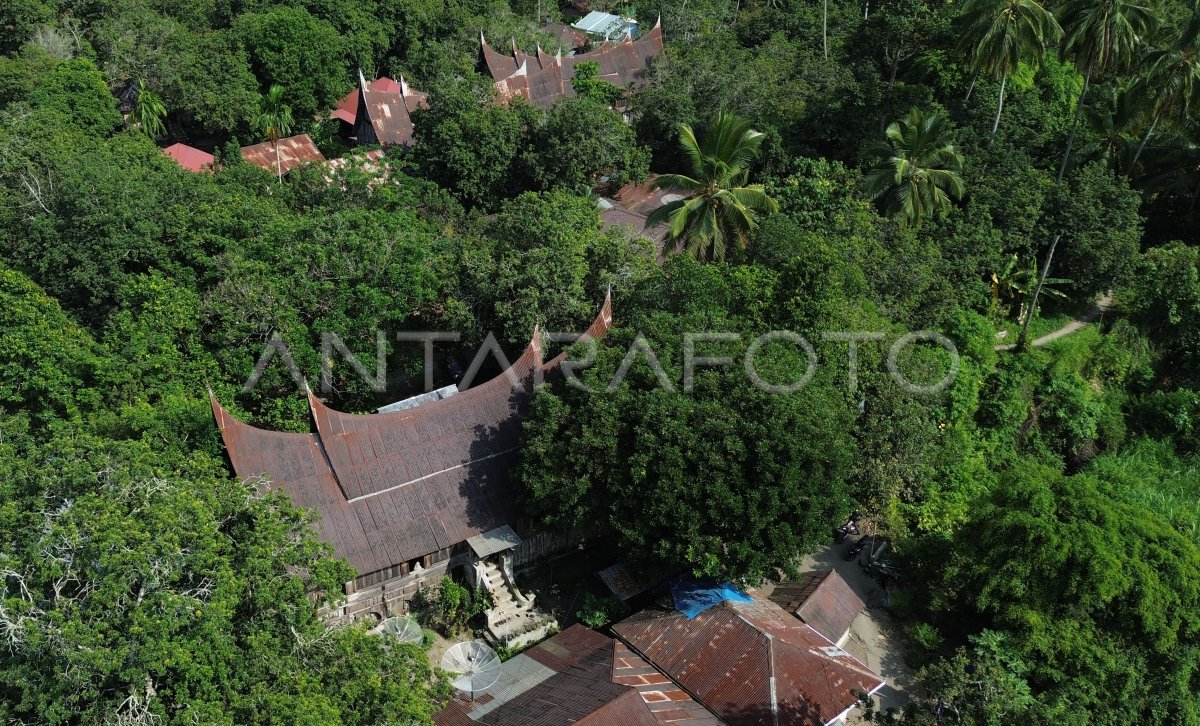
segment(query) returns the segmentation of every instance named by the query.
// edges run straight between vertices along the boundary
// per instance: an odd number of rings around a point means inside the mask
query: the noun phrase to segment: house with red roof
[[[182,168],[194,172],[202,172],[211,171],[215,160],[213,155],[182,143],[175,143],[163,149],[165,153],[176,161]]]
[[[731,726],[825,726],[839,722],[856,706],[860,693],[874,693],[886,685],[883,679],[811,626],[751,589],[743,602],[729,598],[690,617],[674,609],[646,609],[613,626],[614,634],[638,655]]]
[[[662,726],[669,723],[684,726],[718,726],[721,722],[711,712],[621,642],[577,624],[504,662],[499,681],[482,693],[460,695],[433,717],[437,726],[615,726]]]

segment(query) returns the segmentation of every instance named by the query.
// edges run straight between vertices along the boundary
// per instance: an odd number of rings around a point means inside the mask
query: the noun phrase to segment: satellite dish
[[[412,617],[390,617],[383,621],[379,631],[382,635],[389,636],[403,643],[421,643],[424,637],[422,627]]]
[[[473,697],[475,693],[488,689],[499,680],[501,673],[501,661],[492,649],[480,641],[465,641],[456,644],[447,650],[441,660],[441,668],[455,676],[451,683],[456,689],[470,693]]]
[[[679,201],[683,200],[685,198],[683,196],[675,193],[668,193],[661,196],[661,202],[664,204],[668,204]]]

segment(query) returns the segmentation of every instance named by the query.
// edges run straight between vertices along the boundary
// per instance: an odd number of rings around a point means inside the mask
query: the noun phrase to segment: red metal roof
[[[854,691],[872,692],[883,685],[882,679],[809,626],[751,591],[754,604],[727,602],[706,611],[691,620],[676,611],[641,611],[612,628],[619,638],[727,722],[735,726],[823,726],[857,703]]]
[[[285,173],[307,162],[324,162],[325,158],[307,133],[278,140],[279,168]],[[276,169],[276,146],[269,142],[242,147],[240,151],[243,158],[248,162],[263,169],[274,173]]]
[[[439,726],[463,726],[467,724],[481,724],[485,726],[566,726],[570,724],[587,724],[593,726],[659,726],[666,723],[685,723],[691,726],[714,726],[720,722],[708,711],[656,670],[613,639],[577,624],[522,653],[556,673],[492,708],[478,708],[493,701],[477,694],[473,701],[464,697],[453,701],[433,718]],[[504,667],[521,669],[521,664],[508,661]]]
[[[180,143],[175,143],[163,149],[165,153],[173,158],[184,169],[195,172],[210,171],[215,160],[213,155],[196,148]]]
[[[347,414],[328,408],[311,391],[308,396],[316,434],[297,434],[266,431],[238,422],[213,398],[213,409],[235,472],[244,480],[263,478],[286,491],[298,505],[316,510],[321,516],[320,535],[362,575],[382,570],[441,550],[517,519],[516,498],[509,476],[516,464],[521,422],[529,403],[535,378],[556,373],[563,355],[543,364],[538,334],[522,354],[501,376],[452,396],[401,411],[366,415]],[[611,325],[611,298],[586,333],[600,338]]]
[[[791,612],[831,641],[837,642],[848,631],[856,617],[863,611],[864,603],[837,572],[831,569],[808,572],[799,581],[779,584],[771,593],[770,599],[787,611]]]

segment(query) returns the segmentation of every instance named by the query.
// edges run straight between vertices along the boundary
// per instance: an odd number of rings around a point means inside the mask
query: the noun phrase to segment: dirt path
[[[1036,339],[1031,343],[1031,347],[1041,347],[1063,337],[1071,334],[1098,320],[1104,313],[1110,309],[1114,297],[1109,291],[1098,300],[1082,315],[1054,331]],[[1016,344],[1001,344],[993,346],[996,351],[1006,351],[1015,349]]]

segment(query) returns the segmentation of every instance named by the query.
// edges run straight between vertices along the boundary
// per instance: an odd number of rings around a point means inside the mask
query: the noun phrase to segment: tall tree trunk
[[[888,83],[884,94],[889,100],[897,77],[899,64],[902,52],[902,45],[895,53],[892,59]],[[880,122],[880,132],[885,131],[887,126],[887,118],[886,113],[881,113]]]
[[[977,70],[973,76],[967,92],[964,99],[964,103],[968,102],[971,96],[976,85],[979,73]]]
[[[1127,175],[1131,177],[1135,171],[1137,163],[1143,151],[1154,131],[1156,126],[1162,115],[1161,109],[1155,116],[1153,121],[1139,145],[1131,162],[1127,171]]]
[[[999,102],[995,118],[991,132],[992,137],[996,134],[1001,116],[1004,100],[1007,76],[1006,74],[1002,76],[1002,81],[999,94]]]
[[[282,176],[280,156],[278,146],[278,141],[275,141],[273,144],[275,155],[277,170],[277,180],[280,185],[282,181]]]
[[[1058,172],[1056,181],[1061,182],[1066,170],[1073,146],[1073,141],[1075,137],[1080,120],[1086,94],[1088,90],[1090,82],[1090,77],[1092,70],[1090,66],[1085,74],[1084,84],[1077,102],[1072,126],[1068,138],[1065,152]]]
[[[828,61],[828,42],[827,31],[828,9],[828,0],[824,0],[823,5],[823,20],[822,25],[823,45],[824,59]]]
[[[1058,233],[1053,240],[1033,294],[1017,343],[1017,350],[1024,350],[1027,346],[1028,329],[1030,322],[1037,313],[1037,303],[1047,277],[1057,245],[1063,233]]]

